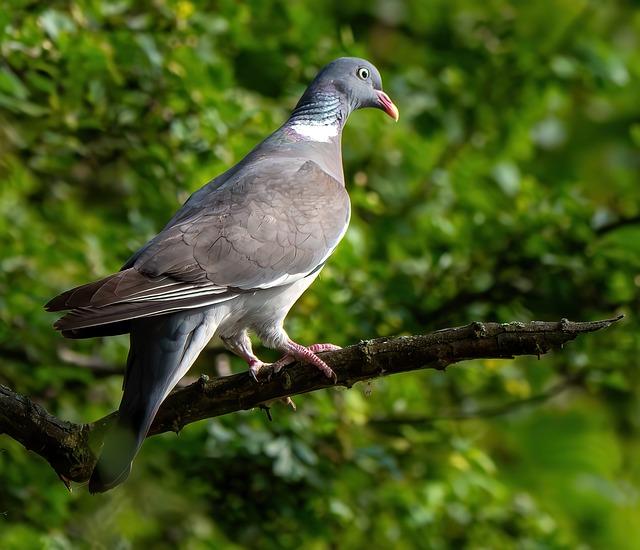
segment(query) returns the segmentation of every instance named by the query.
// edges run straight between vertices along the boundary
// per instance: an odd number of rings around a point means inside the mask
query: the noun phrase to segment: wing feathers
[[[65,332],[84,329],[101,325],[106,325],[145,317],[161,315],[175,311],[208,306],[236,298],[237,294],[229,291],[221,295],[206,297],[202,296],[165,302],[124,302],[98,308],[90,307],[85,307],[73,309],[54,324],[55,329]]]
[[[126,330],[131,319],[164,314],[174,311],[212,305],[232,299],[244,292],[252,292],[292,283],[316,271],[326,260],[341,239],[348,223],[350,207],[348,196],[341,181],[335,179],[314,162],[296,157],[283,157],[257,160],[232,173],[224,185],[213,185],[195,193],[169,224],[128,262],[121,271],[101,280],[72,289],[51,300],[45,307],[49,311],[72,310],[54,325],[67,334],[75,332],[74,336]]]
[[[182,309],[188,309],[215,304],[234,298],[238,293],[210,283],[184,283],[166,276],[149,277],[139,272],[134,268],[129,268],[104,279],[69,290],[50,301],[45,307],[49,311],[72,310],[54,324],[55,328],[62,331],[70,331],[121,322],[142,317],[159,315]]]
[[[138,302],[152,300],[168,300],[224,293],[226,288],[215,285],[211,282],[187,283],[176,280],[166,276],[150,277],[139,272],[133,267],[100,280],[72,289],[61,294],[49,302],[45,307],[48,311],[56,311],[88,307],[102,307],[125,302]]]

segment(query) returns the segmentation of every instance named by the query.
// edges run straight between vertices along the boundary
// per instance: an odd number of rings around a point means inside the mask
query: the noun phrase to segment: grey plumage
[[[253,330],[264,344],[314,364],[330,375],[334,373],[311,351],[290,340],[283,328],[283,320],[293,304],[312,282],[345,233],[351,211],[342,173],[340,134],[350,111],[367,106],[380,108],[397,119],[397,110],[381,89],[380,75],[370,63],[356,58],[340,58],[323,69],[304,94],[288,121],[247,155],[242,161],[192,195],[161,232],[131,257],[119,273],[63,293],[46,304],[49,311],[71,310],[54,324],[66,337],[81,338],[130,332],[131,344],[117,426],[106,436],[104,450],[90,481],[91,492],[107,490],[123,481],[162,401],[188,369],[211,337],[218,334],[229,349],[247,360],[254,376],[262,364],[252,352],[247,330]]]
[[[323,262],[337,244],[349,218],[349,199],[343,185],[321,169],[316,162],[302,158],[283,157],[255,162],[219,187],[212,188],[184,206],[180,215],[144,248],[127,269],[100,281],[66,292],[50,302],[46,307],[52,311],[71,308],[71,312],[57,322],[55,328],[72,334],[84,328],[213,304],[232,299],[242,292],[250,292],[303,278]],[[332,208],[318,208],[327,199],[331,200]]]

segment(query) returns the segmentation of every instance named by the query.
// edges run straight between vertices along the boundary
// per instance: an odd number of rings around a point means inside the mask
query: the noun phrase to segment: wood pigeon
[[[245,156],[240,162],[196,191],[158,234],[132,256],[117,274],[64,292],[45,305],[48,311],[71,310],[53,325],[67,338],[82,338],[130,333],[130,346],[118,419],[106,435],[103,450],[88,484],[91,492],[104,492],[123,482],[129,475],[133,461],[163,400],[188,370],[212,337],[218,335],[229,350],[246,360],[255,379],[263,363],[253,353],[247,331],[253,331],[265,345],[286,354],[275,366],[276,370],[294,360],[307,362],[335,380],[334,372],[316,353],[337,348],[327,343],[305,347],[291,340],[283,328],[283,320],[296,300],[310,286],[345,233],[350,219],[350,201],[345,187],[341,154],[341,132],[350,112],[365,107],[379,108],[397,121],[398,109],[382,89],[380,72],[367,60],[345,57],[327,64],[310,84],[286,122]]]

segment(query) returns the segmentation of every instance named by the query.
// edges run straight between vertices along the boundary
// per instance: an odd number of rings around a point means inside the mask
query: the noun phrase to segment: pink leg
[[[256,382],[258,382],[258,373],[262,366],[266,364],[257,358],[253,353],[250,341],[246,332],[246,331],[231,337],[220,337],[226,347],[231,351],[246,361],[249,367],[250,373]]]
[[[314,366],[321,370],[328,378],[332,379],[335,384],[337,377],[334,371],[321,359],[315,354],[327,351],[333,351],[341,348],[335,345],[326,343],[322,344],[316,344],[306,347],[289,340],[283,350],[287,354],[272,365],[275,373],[279,372],[283,367],[296,361],[300,361]]]

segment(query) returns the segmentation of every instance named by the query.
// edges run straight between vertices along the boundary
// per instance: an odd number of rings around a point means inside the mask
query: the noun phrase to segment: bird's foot
[[[291,341],[289,341],[286,348],[287,354],[277,361],[272,364],[273,373],[278,373],[284,367],[296,361],[300,361],[315,366],[320,370],[335,383],[337,379],[335,372],[321,359],[315,354],[318,353],[341,349],[340,347],[329,343],[316,344],[306,347]]]
[[[291,407],[292,410],[296,412],[297,408],[294,402],[289,395],[280,399],[281,402],[285,405]]]
[[[252,377],[256,382],[260,383],[258,376],[260,371],[263,367],[267,367],[272,364],[262,362],[256,358],[252,358],[247,361],[249,366],[249,370]],[[285,405],[291,407],[296,412],[296,406],[294,402],[290,396],[286,396],[277,400],[281,402]],[[271,419],[270,414],[268,413],[270,421]],[[268,412],[268,406],[267,409]]]
[[[319,353],[329,351],[334,351],[342,349],[341,347],[330,343],[317,343],[319,344],[314,344],[307,347],[307,349],[315,353]]]
[[[270,365],[267,363],[265,363],[257,359],[249,359],[247,362],[249,366],[249,372],[252,377],[256,382],[260,382],[258,375],[260,370],[264,367]]]

